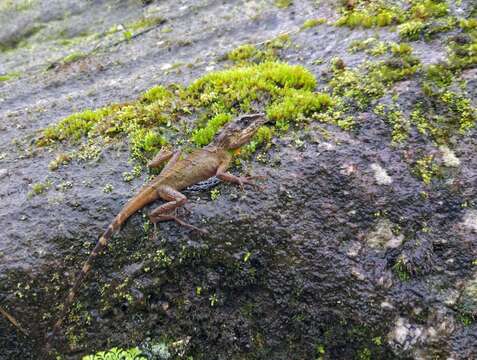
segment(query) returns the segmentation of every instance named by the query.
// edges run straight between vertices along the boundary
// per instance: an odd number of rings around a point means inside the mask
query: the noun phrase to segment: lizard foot
[[[188,223],[174,215],[158,215],[154,216],[150,215],[149,217],[151,222],[155,225],[157,222],[168,221],[174,221],[183,226],[198,232],[204,235],[208,235],[209,231],[205,229],[197,227]]]
[[[249,185],[256,189],[261,191],[264,190],[264,187],[257,184],[252,180],[259,179],[264,179],[267,177],[263,176],[241,176],[237,178],[239,186],[240,186],[243,191],[244,189],[244,185]]]

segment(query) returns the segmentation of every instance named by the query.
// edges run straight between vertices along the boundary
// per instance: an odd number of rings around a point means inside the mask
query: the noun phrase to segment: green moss
[[[289,47],[291,44],[291,39],[289,34],[282,34],[270,40],[265,43],[265,45],[266,49],[270,51],[275,50],[283,49]]]
[[[385,91],[385,86],[383,83],[376,81],[369,76],[365,76],[365,70],[353,70],[345,69],[343,70],[335,70],[333,78],[330,81],[328,85],[333,90],[333,95],[338,96],[343,99],[345,108],[351,106],[356,108],[359,110],[365,110],[370,105],[372,101],[381,97]]]
[[[409,281],[411,278],[411,274],[406,265],[405,257],[401,256],[400,256],[395,263],[392,268],[393,271],[396,275],[401,281]]]
[[[332,104],[331,99],[328,94],[320,93],[314,93],[306,90],[288,89],[283,93],[284,96],[282,101],[276,102],[267,109],[267,116],[273,121],[277,122],[300,121],[302,118],[307,117],[326,108]]]
[[[285,96],[288,89],[300,89],[312,92],[316,84],[314,76],[301,66],[293,66],[276,62],[266,62],[261,64],[236,67],[232,69],[208,74],[192,83],[188,91],[197,106],[212,108],[215,113],[227,113],[240,111],[245,112],[252,111],[252,103],[261,102],[268,98],[273,102],[279,101]]]
[[[402,24],[398,26],[398,32],[401,38],[409,40],[418,40],[422,33],[425,27],[425,25],[422,21],[418,20],[412,20]]]
[[[328,21],[324,18],[320,18],[316,19],[309,19],[304,22],[302,26],[302,29],[308,29],[313,28],[321,24],[327,23],[325,22]]]
[[[220,190],[218,189],[214,189],[210,191],[210,197],[212,201],[213,201],[217,200],[220,196]]]
[[[49,170],[53,171],[57,170],[60,166],[68,164],[71,160],[71,156],[69,154],[63,153],[61,153],[57,155],[55,159],[50,162],[48,166]]]
[[[83,360],[110,359],[111,360],[119,359],[124,360],[143,360],[148,359],[146,355],[142,354],[141,350],[137,347],[129,349],[123,349],[115,347],[107,351],[101,351],[93,355],[84,356],[82,359]]]
[[[422,1],[422,0],[417,1],[415,0],[413,5],[410,9],[410,14],[412,18],[425,20],[431,18],[443,17],[443,16],[447,15],[448,11],[448,6],[445,1],[427,0]]]
[[[206,127],[198,129],[193,133],[192,138],[196,145],[202,146],[206,145],[210,142],[221,127],[226,123],[232,119],[232,115],[230,114],[222,113],[217,115],[208,121]]]
[[[411,114],[412,123],[415,124],[420,134],[430,137],[439,144],[446,144],[452,136],[459,135],[464,135],[475,126],[477,120],[476,109],[471,105],[471,100],[464,95],[456,92],[452,86],[453,74],[450,66],[445,64],[436,64],[427,67],[423,78],[421,82],[421,87],[423,92],[426,96],[424,100],[416,104],[416,107]]]
[[[34,196],[40,195],[47,191],[51,186],[52,185],[51,181],[48,180],[43,183],[40,182],[34,183],[31,185],[31,189],[29,193],[28,192],[28,197],[30,198]]]
[[[468,18],[470,19],[462,19],[459,21],[459,25],[462,30],[467,31],[476,30],[477,28],[477,19],[473,18]]]
[[[244,44],[231,51],[227,56],[229,60],[236,62],[241,62],[239,61],[247,60],[257,55],[258,54],[258,50],[254,45],[248,44]]]
[[[150,27],[164,23],[165,21],[166,20],[161,17],[145,17],[133,22],[126,25],[126,28],[131,31],[136,31],[145,28]]]
[[[197,146],[203,146],[209,143],[220,128],[236,114],[264,109],[271,119],[277,122],[277,127],[286,128],[289,121],[297,123],[305,117],[310,117],[316,113],[324,110],[332,104],[331,98],[326,94],[313,92],[317,82],[315,77],[303,67],[268,61],[258,64],[244,64],[225,70],[209,73],[198,79],[187,87],[173,86],[169,89],[159,86],[149,89],[137,101],[126,104],[115,104],[96,110],[87,110],[69,116],[58,123],[44,129],[37,143],[42,146],[51,145],[58,142],[85,142],[81,146],[84,150],[77,153],[77,159],[82,152],[87,157],[91,154],[98,156],[104,144],[115,138],[128,137],[132,156],[137,160],[143,162],[161,147],[166,144],[171,136],[187,141],[174,125],[177,118],[187,116],[193,112],[197,114],[196,129],[192,131],[190,140]],[[261,137],[265,136],[265,130],[260,130]]]
[[[396,110],[390,111],[387,115],[387,119],[390,124],[392,128],[392,134],[391,138],[394,143],[400,143],[408,138],[409,130],[409,120],[405,117],[401,111]]]
[[[275,0],[274,2],[276,7],[281,8],[287,8],[292,5],[293,1],[291,0]]]
[[[25,11],[32,8],[37,2],[37,0],[19,0],[21,1],[15,0],[3,0],[1,4],[0,5],[0,13],[3,12],[18,12]]]
[[[85,53],[79,52],[74,52],[64,57],[61,61],[62,63],[67,64],[77,61],[86,57],[87,56]]]
[[[386,60],[375,65],[371,67],[370,76],[374,77],[376,81],[381,81],[385,83],[392,83],[406,79],[410,77],[419,70],[421,66],[418,59],[414,57],[409,57],[407,58],[403,58]]]
[[[449,44],[450,51],[449,60],[450,67],[455,70],[460,70],[477,66],[477,30],[474,29],[462,34],[460,34],[455,36]]]
[[[21,73],[19,72],[12,72],[4,75],[0,75],[0,82],[7,81],[20,77]]]
[[[413,49],[409,44],[405,43],[395,43],[391,45],[391,50],[394,55],[409,55],[412,53]]]
[[[40,145],[45,145],[49,142],[58,141],[62,141],[67,139],[72,140],[78,140],[82,137],[88,134],[95,124],[96,124],[105,116],[110,113],[110,108],[104,108],[94,111],[89,109],[79,113],[73,114],[60,121],[57,125],[49,126],[43,131],[43,135],[39,142]]]
[[[388,47],[387,43],[383,42],[377,42],[372,48],[365,52],[373,56],[379,56],[383,55],[388,51]]]
[[[131,154],[137,159],[141,159],[144,155],[149,157],[154,153],[158,152],[163,145],[167,144],[167,140],[154,130],[143,128],[137,125],[129,126]]]
[[[337,26],[347,26],[352,28],[359,27],[367,28],[388,26],[394,24],[401,24],[399,31],[402,37],[409,39],[417,39],[426,23],[433,19],[444,17],[448,14],[448,7],[446,3],[441,1],[427,0],[411,0],[411,5],[408,9],[404,10],[389,1],[373,0],[364,1],[358,0],[350,5],[348,2],[348,8],[341,8],[343,14],[337,22]]]
[[[359,1],[355,3],[352,9],[342,9],[343,14],[336,23],[339,26],[347,26],[352,28],[359,27],[369,28],[378,26],[382,27],[391,25],[395,23],[400,23],[404,17],[404,13],[399,7],[380,1],[374,0],[370,2],[364,1]]]
[[[164,87],[159,85],[151,88],[144,93],[141,98],[144,102],[151,104],[152,103],[159,102],[165,105],[167,105],[170,100],[171,100],[173,96],[171,92]]]
[[[370,48],[375,47],[378,42],[378,41],[375,37],[371,37],[371,38],[357,40],[353,40],[350,45],[348,49],[349,53],[354,53],[362,51],[372,49]]]
[[[371,360],[372,358],[372,354],[370,349],[365,347],[366,348],[360,349],[357,353],[357,359],[362,360]]]
[[[414,166],[414,170],[417,176],[426,184],[430,184],[433,177],[439,174],[439,167],[434,163],[432,155],[427,155],[417,160]]]

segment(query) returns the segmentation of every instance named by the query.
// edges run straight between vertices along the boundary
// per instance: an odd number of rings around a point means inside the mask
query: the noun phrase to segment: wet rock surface
[[[390,126],[373,113],[356,114],[358,126],[351,132],[313,121],[304,129],[274,139],[270,149],[261,149],[244,169],[265,176],[263,191],[241,190],[230,185],[211,183],[188,191],[188,222],[209,229],[210,236],[201,236],[165,222],[156,229],[144,225],[145,211],[134,216],[96,264],[94,272],[83,288],[63,337],[56,344],[57,351],[68,359],[117,346],[125,348],[159,340],[181,345],[180,354],[200,359],[284,359],[323,358],[335,359],[374,358],[386,359],[429,358],[469,359],[477,356],[477,280],[477,187],[477,134],[474,128],[467,137],[454,139],[451,150],[411,136],[408,147],[392,145]],[[36,359],[43,356],[44,336],[54,322],[61,299],[97,237],[123,205],[145,181],[146,174],[130,183],[123,181],[123,173],[132,170],[127,145],[102,149],[97,161],[72,162],[52,173],[47,167],[58,151],[33,146],[39,130],[74,112],[115,102],[131,101],[148,88],[158,84],[188,83],[206,72],[224,67],[223,55],[243,43],[257,44],[289,31],[293,45],[283,51],[282,60],[307,67],[318,77],[319,87],[324,89],[330,60],[340,56],[351,69],[364,62],[370,55],[347,52],[352,40],[374,36],[397,42],[397,35],[385,29],[352,29],[323,24],[306,31],[298,31],[306,19],[324,17],[334,20],[338,17],[333,3],[300,1],[285,9],[276,8],[273,1],[96,1],[92,3],[32,1],[31,6],[0,8],[0,43],[6,50],[0,53],[0,73],[19,73],[0,87],[0,306],[14,316],[30,334],[26,336],[4,318],[0,316],[0,359]],[[409,161],[430,148],[446,167],[443,176],[425,184],[413,171]],[[446,56],[440,38],[412,44],[423,63],[433,63]],[[418,91],[416,83],[411,80],[396,84],[402,106],[409,111]],[[125,29],[144,17],[156,19],[154,23],[125,35]],[[464,71],[470,96],[477,91],[472,69]],[[74,62],[64,61],[71,53],[82,53]],[[210,200],[211,188],[221,191],[216,200]],[[35,195],[36,183],[45,185]]]

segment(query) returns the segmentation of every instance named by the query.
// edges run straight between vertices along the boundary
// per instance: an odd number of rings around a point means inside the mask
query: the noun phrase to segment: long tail
[[[109,225],[107,229],[99,239],[86,261],[85,261],[81,270],[76,277],[74,283],[69,292],[67,297],[64,302],[58,319],[54,325],[52,332],[47,335],[47,348],[49,348],[51,342],[57,335],[72,305],[76,298],[78,291],[92,267],[94,260],[98,255],[107,245],[115,233],[119,232],[121,224],[117,216],[114,221]]]
[[[92,267],[94,261],[101,251],[105,249],[108,243],[111,239],[120,229],[122,225],[129,217],[144,206],[157,198],[154,189],[147,189],[141,193],[126,204],[97,242],[94,248],[86,261],[85,261],[81,270],[77,276],[63,304],[59,317],[52,330],[47,336],[46,347],[48,351],[51,347],[51,343],[58,333],[61,328],[66,317],[74,301],[81,286]]]

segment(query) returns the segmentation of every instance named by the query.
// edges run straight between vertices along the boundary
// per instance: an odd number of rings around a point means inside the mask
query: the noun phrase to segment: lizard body
[[[161,221],[173,220],[184,226],[203,232],[204,231],[184,222],[173,214],[174,210],[185,204],[187,198],[179,191],[216,175],[220,180],[238,184],[242,186],[246,184],[254,185],[250,177],[238,177],[226,172],[232,158],[230,151],[248,143],[259,127],[268,121],[263,114],[259,113],[240,116],[226,125],[210,144],[203,148],[196,150],[182,158],[180,151],[173,152],[163,148],[148,166],[157,167],[168,161],[159,175],[142,187],[136,195],[126,203],[99,239],[76,278],[64,303],[59,317],[48,340],[47,347],[49,347],[50,340],[57,334],[69,310],[75,299],[79,289],[92,267],[94,260],[107,245],[110,239],[118,232],[129,217],[149,204],[159,199],[167,201],[149,214],[149,218],[154,224]]]

